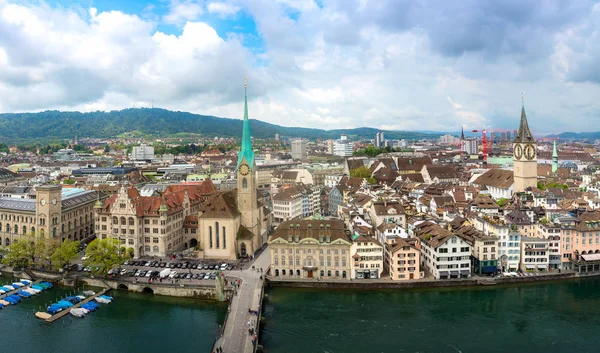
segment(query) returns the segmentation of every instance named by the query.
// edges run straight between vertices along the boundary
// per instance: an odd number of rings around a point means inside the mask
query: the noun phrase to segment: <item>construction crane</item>
[[[487,150],[487,133],[486,129],[482,129],[484,130],[481,130],[482,136],[482,145],[483,159],[483,163],[486,164],[487,164],[487,159],[488,155]],[[475,129],[471,131],[476,133],[481,131],[480,130]]]

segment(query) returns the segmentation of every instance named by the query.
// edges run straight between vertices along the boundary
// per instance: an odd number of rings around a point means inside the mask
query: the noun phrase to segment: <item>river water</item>
[[[23,353],[83,353],[106,353],[129,352],[136,353],[169,352],[186,353],[184,352],[208,353],[224,320],[227,309],[226,305],[194,299],[175,298],[133,293],[122,291],[112,291],[108,294],[116,298],[111,304],[101,305],[99,310],[89,314],[84,318],[75,318],[69,315],[51,324],[45,323],[33,316],[35,312],[74,291],[72,287],[55,287],[31,299],[24,299],[20,304],[6,307],[0,310],[0,321],[2,325],[0,332],[0,352]],[[12,279],[0,276],[0,284],[13,283]]]
[[[526,352],[530,353],[573,352],[600,352],[600,278],[513,286],[494,286],[475,288],[418,290],[352,291],[331,291],[279,288],[269,289],[265,307],[266,324],[262,328],[262,343],[267,353],[303,353],[316,352],[339,353],[388,352]]]

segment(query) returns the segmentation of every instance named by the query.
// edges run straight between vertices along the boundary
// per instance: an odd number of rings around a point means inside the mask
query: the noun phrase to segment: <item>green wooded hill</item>
[[[194,114],[186,112],[174,111],[157,108],[134,108],[116,111],[104,112],[99,111],[86,113],[76,112],[47,111],[35,113],[12,113],[0,114],[0,141],[12,141],[38,139],[49,140],[56,140],[72,138],[76,135],[80,137],[109,138],[114,137],[125,132],[138,131],[145,134],[163,137],[180,133],[192,133],[210,136],[235,137],[241,136],[242,126],[242,120]],[[366,128],[328,130],[294,127],[285,127],[268,123],[254,119],[250,120],[252,136],[256,138],[273,138],[276,133],[281,136],[298,137],[313,139],[337,139],[343,133],[347,134],[350,139],[365,138],[373,139],[378,129]],[[435,138],[440,134],[396,131],[385,131],[385,139],[408,139]]]

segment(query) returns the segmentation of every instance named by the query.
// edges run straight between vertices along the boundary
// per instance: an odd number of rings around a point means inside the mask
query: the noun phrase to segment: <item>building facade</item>
[[[270,274],[275,277],[282,278],[318,278],[322,279],[333,278],[349,278],[352,270],[351,259],[351,248],[352,242],[342,220],[293,220],[283,222],[269,238],[269,249],[271,257],[271,265]]]

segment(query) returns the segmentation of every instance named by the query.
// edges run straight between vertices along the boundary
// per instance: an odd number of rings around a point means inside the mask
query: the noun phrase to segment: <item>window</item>
[[[153,248],[153,252],[159,252],[159,247],[158,246],[154,246]]]
[[[209,226],[209,248],[213,248],[212,235],[212,226]]]
[[[150,252],[151,248],[149,245],[147,245],[144,247],[144,251],[146,252]]]
[[[219,230],[219,222],[215,222],[215,231],[216,247],[217,249],[220,248]]]
[[[224,249],[226,249],[226,230],[224,226],[222,228],[223,248]]]
[[[243,178],[242,181],[242,187],[243,189],[247,189],[248,185],[248,182],[246,178]]]
[[[150,243],[150,237],[145,237],[145,239],[144,237],[145,241],[144,239],[145,243]]]
[[[281,265],[284,266],[286,265],[285,261],[286,263],[285,259],[285,256],[283,255],[282,254]]]
[[[153,243],[157,243],[155,244],[159,243],[159,241],[158,237],[154,237],[153,239]]]

